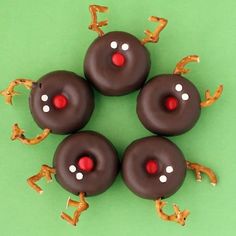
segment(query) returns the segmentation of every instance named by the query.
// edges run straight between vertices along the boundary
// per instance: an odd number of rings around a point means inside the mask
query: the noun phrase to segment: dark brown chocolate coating
[[[50,129],[52,133],[61,134],[66,134],[75,132],[83,127],[87,123],[90,118],[94,108],[94,100],[93,93],[87,81],[73,72],[63,71],[56,71],[45,75],[34,84],[30,96],[29,102],[32,115],[35,121],[42,129],[46,128]],[[65,108],[61,109],[56,108],[53,104],[53,100],[54,96],[61,94],[67,98],[68,102],[67,106]]]
[[[69,136],[59,145],[55,153],[54,158],[53,164],[56,171],[56,179],[63,188],[76,195],[83,191],[88,196],[99,194],[103,192],[110,187],[118,173],[119,161],[116,151],[111,143],[103,136],[95,132],[89,131],[84,131]],[[80,169],[77,164],[79,159],[84,156],[88,156],[92,158],[94,162],[94,169],[90,172],[86,172]],[[76,170],[70,171],[70,166],[75,166],[72,169],[76,166]],[[77,179],[77,174],[81,176],[81,172],[83,176],[82,179]]]
[[[132,191],[137,195],[143,198],[151,199],[155,200],[161,198],[165,198],[170,196],[176,192],[181,186],[185,178],[186,172],[186,163],[183,155],[179,148],[173,143],[167,139],[162,137],[152,136],[134,141],[126,150],[124,154],[122,166],[122,175],[125,182],[128,187]],[[145,164],[150,160],[155,160],[158,164],[158,169],[157,173],[153,174],[148,174],[145,168]]]
[[[140,120],[144,126],[152,132],[155,133],[166,136],[178,135],[184,133],[189,130],[194,126],[198,119],[201,111],[200,106],[200,102],[201,102],[199,93],[196,87],[188,80],[180,75],[169,74],[167,75],[162,75],[156,76],[146,83],[146,84],[140,92],[137,101],[137,113]],[[164,103],[165,99],[170,96],[177,98],[179,104],[176,110],[170,111],[165,108]]]
[[[144,47],[136,37],[128,33],[116,31],[108,33],[101,37],[99,37],[93,42],[89,48],[85,57],[84,64],[84,68],[85,76],[102,94],[112,96],[119,95],[123,95],[134,91],[140,88],[144,83],[147,78],[150,68],[150,58],[148,50]],[[119,67],[112,63],[112,55],[116,52],[121,53],[125,58],[125,62],[123,66]],[[121,46],[128,43],[128,50],[123,50]],[[116,48],[112,48],[111,45],[112,42],[116,42],[117,46]]]

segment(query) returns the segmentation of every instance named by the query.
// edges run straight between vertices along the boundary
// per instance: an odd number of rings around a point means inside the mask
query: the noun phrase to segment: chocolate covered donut
[[[31,113],[35,121],[42,129],[46,128],[50,129],[52,133],[62,134],[66,134],[74,132],[82,128],[88,121],[94,109],[94,100],[92,91],[87,82],[83,78],[72,72],[66,71],[56,71],[45,75],[35,83],[33,85],[29,100]]]
[[[129,189],[142,198],[153,199],[165,198],[170,196],[176,192],[181,186],[185,178],[186,170],[186,163],[183,155],[179,148],[175,144],[163,137],[152,136],[140,139],[133,142],[126,150],[124,154],[122,166],[122,175],[125,182]]]
[[[150,58],[149,53],[147,50],[135,36],[125,32],[115,31],[116,32],[111,32],[97,38],[90,46],[86,54],[84,62],[84,70],[85,76],[95,87],[98,90],[105,95],[124,95],[140,88],[144,83],[147,78],[150,68]]]
[[[195,124],[199,118],[201,109],[200,104],[201,102],[199,93],[196,87],[188,80],[180,75],[170,74],[162,75],[156,76],[149,81],[147,83],[140,92],[137,101],[137,113],[140,120],[144,126],[152,132],[162,135],[168,136],[181,134],[191,129]]]
[[[89,196],[98,194],[104,192],[113,182],[118,172],[119,162],[116,151],[111,143],[102,135],[91,131],[84,131],[67,137],[58,147],[55,153],[53,164],[56,171],[56,179],[63,188],[76,195],[82,192]]]

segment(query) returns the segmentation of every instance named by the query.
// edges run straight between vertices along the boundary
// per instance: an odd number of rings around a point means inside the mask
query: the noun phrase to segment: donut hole
[[[168,95],[164,97],[162,101],[162,105],[163,107],[167,112],[171,112],[176,111],[179,107],[179,101],[176,96],[170,95]]]
[[[61,110],[67,107],[68,103],[68,101],[67,97],[63,94],[58,94],[54,96],[52,100],[52,102],[55,108]]]
[[[115,52],[112,56],[112,61],[113,65],[117,66],[118,67],[123,67],[125,64],[125,57],[122,53],[118,52]]]
[[[94,171],[95,169],[96,164],[95,160],[92,156],[87,154],[84,154],[80,156],[77,161],[76,164],[79,169],[80,170],[88,173]]]
[[[150,175],[154,175],[158,173],[159,167],[158,162],[156,160],[152,159],[148,160],[147,160],[145,164],[145,169],[146,173]]]

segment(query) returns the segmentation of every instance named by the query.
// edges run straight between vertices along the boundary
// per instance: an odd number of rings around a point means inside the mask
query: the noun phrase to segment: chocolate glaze
[[[165,198],[170,196],[176,192],[181,186],[185,178],[186,170],[186,163],[183,155],[179,148],[173,143],[167,139],[162,137],[152,136],[134,141],[126,150],[124,154],[122,166],[122,175],[125,182],[129,189],[142,198],[153,199]],[[148,174],[145,168],[145,163],[150,160],[155,160],[158,164],[158,170],[156,174]],[[166,182],[161,182],[159,178],[164,175],[167,179]],[[173,171],[170,173],[167,172],[167,167],[170,169],[172,167]]]
[[[166,75],[162,75],[156,76],[146,83],[146,84],[140,92],[137,101],[137,113],[140,120],[146,128],[150,130],[151,132],[166,136],[178,135],[183,133],[189,130],[194,126],[198,119],[200,115],[200,96],[198,91],[194,85],[190,81],[180,75],[168,74]],[[173,111],[169,111],[165,108],[164,103],[165,99],[169,96],[176,97],[179,103],[177,109]],[[181,88],[182,85],[182,91],[176,91],[176,84]],[[182,96],[189,96],[188,100],[183,100]]]
[[[95,88],[105,95],[111,95],[109,96],[119,95],[123,95],[131,92],[140,88],[144,83],[148,75],[150,68],[150,58],[149,53],[136,37],[128,33],[116,31],[108,33],[101,37],[99,37],[93,42],[89,48],[85,57],[84,64],[84,70],[86,78],[95,86]],[[125,62],[122,67],[118,67],[112,63],[112,55],[116,52],[121,53],[125,58]],[[111,42],[115,42],[114,41],[118,44],[116,49],[111,48]],[[123,44],[128,44],[128,50],[123,50],[122,47]]]
[[[94,102],[93,93],[86,80],[76,74],[72,72],[66,71],[55,71],[45,75],[35,83],[32,89],[29,100],[30,108],[33,117],[35,121],[42,129],[46,128],[50,129],[52,133],[65,134],[72,133],[80,129],[87,123],[90,118],[94,108]],[[53,100],[54,96],[59,95],[61,94],[67,98],[68,102],[67,106],[62,109],[57,109],[53,104]],[[46,112],[42,111],[45,105],[49,107],[50,111]],[[46,95],[48,97],[47,101],[42,101],[42,95]]]
[[[55,153],[53,163],[54,167],[56,170],[56,179],[63,188],[76,195],[77,195],[81,192],[85,192],[87,196],[99,194],[103,192],[110,187],[112,183],[113,183],[118,172],[119,162],[116,151],[112,144],[103,136],[95,132],[89,131],[84,131],[69,136],[59,145]],[[81,156],[88,156],[92,158],[94,162],[94,167],[92,171],[88,173],[84,171],[79,169],[77,163]],[[83,174],[83,179],[80,180],[76,179],[76,174],[79,172]],[[69,167],[73,164],[76,168],[76,171],[73,173],[69,171]]]

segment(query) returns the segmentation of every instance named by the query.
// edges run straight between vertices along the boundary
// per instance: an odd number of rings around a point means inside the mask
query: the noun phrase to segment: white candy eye
[[[110,48],[116,49],[117,47],[117,42],[116,41],[112,41],[110,45],[112,47]]]
[[[69,167],[69,171],[73,173],[76,171],[76,167],[74,165],[70,165]]]
[[[76,175],[76,179],[78,180],[82,180],[83,178],[83,174],[80,172],[79,171]]]
[[[160,182],[165,183],[167,181],[167,177],[165,175],[161,175],[159,178]]]
[[[181,84],[177,84],[175,87],[175,90],[179,92],[182,91],[183,88]]]
[[[48,96],[45,94],[41,96],[41,100],[45,102],[48,100]]]
[[[183,93],[182,95],[182,99],[186,101],[187,100],[189,99],[189,95],[187,93]]]
[[[166,169],[167,174],[168,173],[172,173],[173,171],[173,167],[171,166],[167,166]]]
[[[48,105],[44,105],[46,106],[43,106],[43,112],[47,113],[48,111],[49,113],[50,109]]]
[[[123,48],[121,49],[125,51],[129,49],[129,45],[127,43],[123,43],[125,44],[122,44],[121,48]]]

